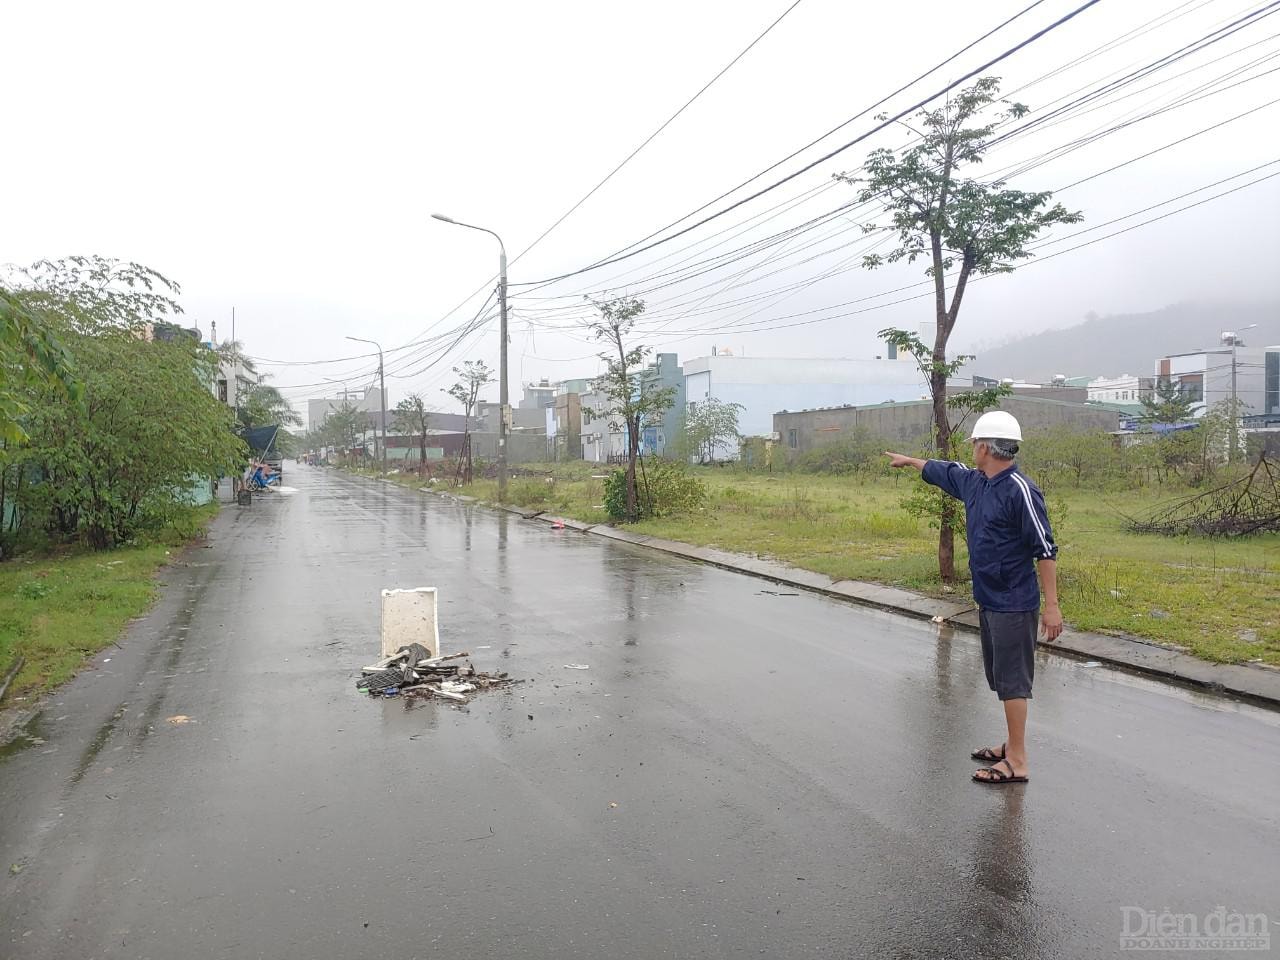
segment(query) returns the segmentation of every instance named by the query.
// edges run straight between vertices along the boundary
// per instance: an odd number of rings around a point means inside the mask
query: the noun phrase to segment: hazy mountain
[[[992,348],[963,351],[977,354],[977,358],[966,367],[965,374],[1046,382],[1057,373],[1073,376],[1114,376],[1124,373],[1151,376],[1156,358],[1218,345],[1221,331],[1238,331],[1255,322],[1258,328],[1240,333],[1241,342],[1254,346],[1280,345],[1280,301],[1268,303],[1182,303],[1149,313],[1091,317],[1079,325],[1020,338]]]

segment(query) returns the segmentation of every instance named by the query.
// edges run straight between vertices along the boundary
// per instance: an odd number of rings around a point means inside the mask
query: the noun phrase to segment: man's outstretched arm
[[[891,461],[890,466],[894,468],[912,467],[922,471],[927,461],[923,459],[912,457],[905,455],[886,451],[885,455],[889,457]]]
[[[925,482],[938,487],[951,496],[963,500],[970,476],[975,472],[960,464],[948,461],[923,459],[886,451],[885,455],[890,458],[890,466],[896,468],[911,467],[920,471]]]

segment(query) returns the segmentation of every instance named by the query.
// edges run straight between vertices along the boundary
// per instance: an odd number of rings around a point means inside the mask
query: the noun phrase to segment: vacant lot
[[[1280,535],[1242,539],[1172,538],[1128,533],[1123,522],[1184,491],[1149,487],[1115,493],[1066,488],[1048,490],[1050,511],[1060,549],[1061,599],[1066,619],[1080,629],[1134,635],[1183,648],[1206,659],[1227,662],[1258,660],[1280,666]],[[952,592],[937,578],[936,531],[906,513],[899,501],[920,479],[909,474],[838,477],[785,472],[767,474],[708,467],[695,471],[708,487],[707,507],[692,515],[637,523],[637,532],[776,559],[832,576],[891,584],[937,596]],[[524,469],[510,484],[509,501],[590,522],[607,522],[602,504],[604,467],[574,463]],[[496,499],[496,483],[482,479],[458,491],[485,500]],[[957,565],[966,579],[963,541],[957,544]],[[954,589],[967,595],[967,581]]]

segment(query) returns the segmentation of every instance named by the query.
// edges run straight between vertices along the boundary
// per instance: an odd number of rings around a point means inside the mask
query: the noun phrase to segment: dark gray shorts
[[[1000,700],[1031,698],[1034,673],[1034,658],[1039,626],[1039,611],[1006,612],[984,610],[980,610],[981,644],[985,671],[990,688],[997,693]]]

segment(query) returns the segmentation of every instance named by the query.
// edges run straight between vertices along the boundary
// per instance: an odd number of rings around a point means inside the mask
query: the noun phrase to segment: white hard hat
[[[969,440],[988,439],[1003,439],[1022,442],[1022,435],[1020,427],[1016,419],[1009,413],[997,410],[986,413],[980,416],[974,425]]]

